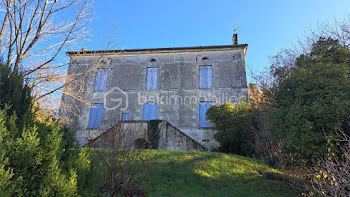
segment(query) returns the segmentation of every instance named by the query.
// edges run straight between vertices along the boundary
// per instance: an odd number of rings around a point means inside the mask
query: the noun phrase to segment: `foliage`
[[[260,89],[257,84],[254,84],[250,83],[248,89],[248,91],[249,101],[252,106],[257,106],[263,102],[263,93]]]
[[[9,110],[8,108],[7,111],[9,115],[15,112],[17,113],[18,118],[22,118],[25,114],[28,115],[27,111],[32,109],[33,102],[32,104],[31,90],[28,85],[23,83],[24,80],[22,75],[16,70],[12,71],[10,66],[4,64],[0,64],[0,109],[4,109],[6,104],[10,104]]]
[[[61,68],[67,63],[66,58],[62,58],[62,52],[68,47],[76,41],[86,39],[88,29],[86,28],[92,19],[90,11],[94,1],[88,0],[78,0],[68,1],[64,0],[46,1],[19,1],[9,0],[0,4],[0,9],[5,11],[2,14],[0,37],[1,49],[1,55],[6,63],[9,63],[16,70],[23,71],[25,78],[31,82],[31,85],[36,93],[35,97],[38,98],[49,94],[61,89],[65,72]],[[57,95],[51,95],[51,99]]]
[[[78,192],[85,188],[78,188],[78,186],[83,186],[76,181],[81,180],[77,172],[86,172],[86,154],[82,154],[76,143],[72,137],[72,131],[64,128],[60,125],[51,117],[42,118],[44,117],[37,118],[35,111],[32,107],[32,99],[30,96],[30,90],[24,85],[23,78],[16,70],[10,72],[1,72],[0,84],[5,88],[1,95],[5,102],[1,107],[0,115],[0,191],[8,193],[12,196],[78,196]],[[5,96],[13,93],[17,96]],[[7,70],[2,66],[2,71]],[[3,76],[8,74],[8,78]],[[17,113],[18,109],[21,114]]]
[[[62,195],[77,196],[77,177],[76,170],[77,165],[74,165],[75,168],[68,166],[68,163],[74,163],[75,156],[70,151],[63,148],[65,144],[63,140],[63,131],[60,126],[56,124],[50,125],[43,123],[35,122],[25,123],[25,127],[21,130],[16,126],[16,115],[10,117],[6,116],[6,112],[1,110],[0,122],[6,126],[0,130],[2,139],[1,146],[2,157],[0,163],[5,172],[0,174],[11,179],[0,185],[0,189],[11,193],[16,196],[45,196]],[[11,172],[9,177],[9,172]]]
[[[349,134],[349,132],[350,94],[349,68],[350,64],[349,57],[350,51],[339,44],[336,40],[328,39],[320,39],[313,47],[310,53],[302,55],[296,59],[295,66],[293,69],[289,69],[287,74],[280,74],[281,70],[275,70],[274,76],[277,77],[277,83],[273,90],[271,101],[273,108],[268,119],[270,128],[276,136],[282,140],[283,150],[287,153],[297,154],[297,158],[304,159],[308,162],[315,161],[327,153],[327,148],[333,145],[334,139],[337,139],[336,131],[342,130]]]
[[[159,123],[162,121],[160,120],[150,120],[148,124],[147,132],[148,131],[149,148],[153,149],[157,149],[159,145],[159,140],[160,136],[159,131],[160,133]]]
[[[214,123],[214,126],[217,131],[215,138],[220,144],[219,150],[223,152],[233,153],[248,156],[254,153],[253,147],[254,141],[254,136],[251,132],[249,126],[250,116],[255,107],[252,107],[249,103],[239,102],[235,105],[228,102],[220,106],[215,105],[210,108],[206,114],[209,121]]]
[[[286,168],[290,159],[290,155],[282,153],[280,140],[275,137],[271,135],[270,131],[267,127],[266,123],[267,115],[267,111],[263,109],[261,103],[260,103],[259,107],[253,111],[250,117],[249,128],[254,136],[254,157],[258,158],[262,161],[268,164],[273,167],[284,169]]]
[[[338,156],[338,155],[332,152],[329,152],[326,158],[322,159],[319,166],[315,168],[316,173],[314,174],[313,181],[313,188],[315,192],[321,195],[326,196],[333,196],[346,197],[350,196],[350,137],[342,133],[342,140],[346,143],[341,145],[340,149],[342,154]]]
[[[6,146],[5,142],[6,138],[9,134],[7,128],[6,128],[4,119],[5,115],[4,111],[0,111],[0,192],[3,191],[5,191],[5,189],[8,191],[13,191],[14,189],[12,184],[11,186],[11,179],[14,175],[13,170],[14,169],[8,168],[9,160],[6,156],[6,154],[5,150]]]
[[[96,185],[99,186],[99,192],[104,196],[144,196],[144,192],[140,190],[140,186],[144,181],[145,177],[144,172],[148,167],[148,160],[142,158],[141,154],[143,151],[142,147],[146,144],[139,144],[139,147],[135,147],[135,143],[130,139],[144,139],[145,136],[140,136],[138,128],[121,126],[123,124],[117,124],[98,138],[99,142],[91,143],[90,146],[102,148],[99,150],[93,151],[94,156],[92,169],[94,173],[94,177],[98,177],[98,181]]]

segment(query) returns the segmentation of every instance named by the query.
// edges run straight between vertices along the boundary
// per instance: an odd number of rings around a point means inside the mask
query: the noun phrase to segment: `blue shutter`
[[[88,126],[90,128],[100,128],[101,126],[102,118],[103,108],[103,104],[98,104],[91,108],[90,109],[89,123]]]
[[[97,91],[102,91],[106,90],[107,85],[108,69],[98,69],[95,82],[94,90]]]
[[[152,105],[151,110],[152,108],[151,113],[151,119],[154,120],[158,118],[158,116],[157,112],[158,112],[157,104],[152,104],[151,107]]]
[[[146,87],[147,90],[153,90],[158,88],[158,70],[160,69],[156,68],[147,68],[147,72]]]
[[[199,75],[200,82],[199,87],[202,88],[212,88],[212,66],[200,66]]]
[[[130,113],[127,111],[123,112],[122,113],[122,120],[125,121],[130,120]]]
[[[208,75],[207,82],[207,88],[212,88],[212,66],[207,66],[207,70],[208,74],[206,75]]]
[[[199,121],[200,127],[205,127],[206,120],[205,118],[206,108],[205,110],[206,106],[206,103],[200,103],[199,106]]]
[[[206,120],[206,113],[208,109],[212,106],[212,103],[210,102],[206,102],[204,103],[200,103],[199,106],[199,121],[200,127],[204,127],[204,128],[208,127],[212,127],[213,125],[212,123],[208,123]]]
[[[200,68],[199,76],[200,82],[199,87],[201,88],[205,88],[207,83],[206,80],[207,79],[206,74],[207,76],[206,70],[204,66],[200,66],[199,70]]]
[[[149,114],[150,112],[150,104],[146,104],[148,103],[144,104],[143,109],[143,120],[150,120]]]
[[[157,114],[158,109],[157,108],[157,104],[152,104],[146,103],[145,105],[144,103],[143,112],[143,120],[153,120],[157,119],[158,115]]]

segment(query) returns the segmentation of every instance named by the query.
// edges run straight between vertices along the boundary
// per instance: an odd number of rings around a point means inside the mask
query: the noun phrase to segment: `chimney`
[[[233,45],[238,45],[238,34],[234,33],[236,34],[233,34],[233,39],[232,37]]]
[[[84,47],[80,50],[83,52],[86,52],[87,50],[88,49]]]

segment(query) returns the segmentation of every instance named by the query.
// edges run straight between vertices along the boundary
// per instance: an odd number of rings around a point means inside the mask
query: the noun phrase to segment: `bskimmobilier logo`
[[[115,110],[117,109],[124,110],[128,109],[128,95],[125,91],[118,87],[113,87],[113,88],[106,92],[105,91],[104,98],[104,108],[109,111],[110,110]],[[118,95],[117,97],[114,95]]]
[[[197,105],[204,102],[210,102],[213,104],[223,104],[229,102],[235,105],[238,101],[246,101],[247,97],[243,94],[233,95],[226,92],[217,92],[213,91],[211,94],[201,93],[197,95],[188,95],[186,96],[173,94],[168,96],[166,93],[162,93],[158,91],[151,94],[146,94],[143,92],[138,92],[137,94],[133,94],[133,97],[138,97],[131,99],[136,99],[138,105],[143,105],[147,103],[150,104],[167,105],[171,105],[190,106]],[[108,111],[117,109],[122,111],[128,109],[129,101],[129,97],[128,93],[119,87],[114,87],[108,91],[104,95],[104,108]]]

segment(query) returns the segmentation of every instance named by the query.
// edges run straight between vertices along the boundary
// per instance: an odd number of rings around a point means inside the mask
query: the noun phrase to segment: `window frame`
[[[121,114],[121,120],[124,121],[129,121],[130,119],[130,115],[131,117],[130,111],[126,110],[124,111],[122,111]],[[126,115],[127,119],[123,118],[126,117],[123,115]]]
[[[213,123],[211,123],[207,122],[206,115],[207,112],[210,107],[213,106],[213,102],[207,101],[205,102],[200,102],[199,105],[199,128],[213,128]],[[205,109],[204,116],[204,123],[202,123],[203,119],[202,111],[201,106],[202,106],[205,105],[206,111]]]
[[[213,88],[213,66],[211,65],[200,65],[199,68],[199,89],[209,89]],[[203,83],[206,82],[201,80],[206,80],[201,77],[202,76],[206,73],[202,73],[203,72],[207,72],[206,74],[207,76],[207,83]]]
[[[143,105],[143,109],[142,120],[157,120],[158,118],[158,104],[156,103],[146,103]],[[146,106],[150,106],[150,108],[148,109],[153,110],[155,111],[155,118],[151,119],[153,118],[151,116],[150,119],[145,119],[146,115],[147,117],[146,110]],[[153,107],[154,106],[155,106],[154,109],[152,109]],[[153,111],[149,112],[150,113]]]
[[[96,72],[94,87],[94,91],[105,91],[107,90],[108,80],[108,73],[109,75],[108,69],[104,69],[100,68],[98,69],[97,70],[97,74]],[[99,80],[98,81],[98,77],[103,77],[104,75],[105,77]],[[104,72],[106,73],[101,73]]]
[[[145,90],[158,90],[159,88],[159,68],[157,67],[147,67],[146,70],[146,77]],[[154,70],[152,69],[156,70],[155,82],[154,83],[150,82],[153,80],[149,80],[152,78],[149,73],[150,73],[150,70]],[[153,87],[154,86],[156,87]]]
[[[102,125],[104,109],[104,105],[99,103],[98,104],[94,104],[94,106],[90,107],[89,116],[88,124],[87,128],[90,129],[100,129]],[[93,117],[92,112],[96,113],[95,115],[95,119],[93,123],[91,122]],[[97,116],[100,115],[100,117]],[[99,110],[101,111],[98,111]]]

